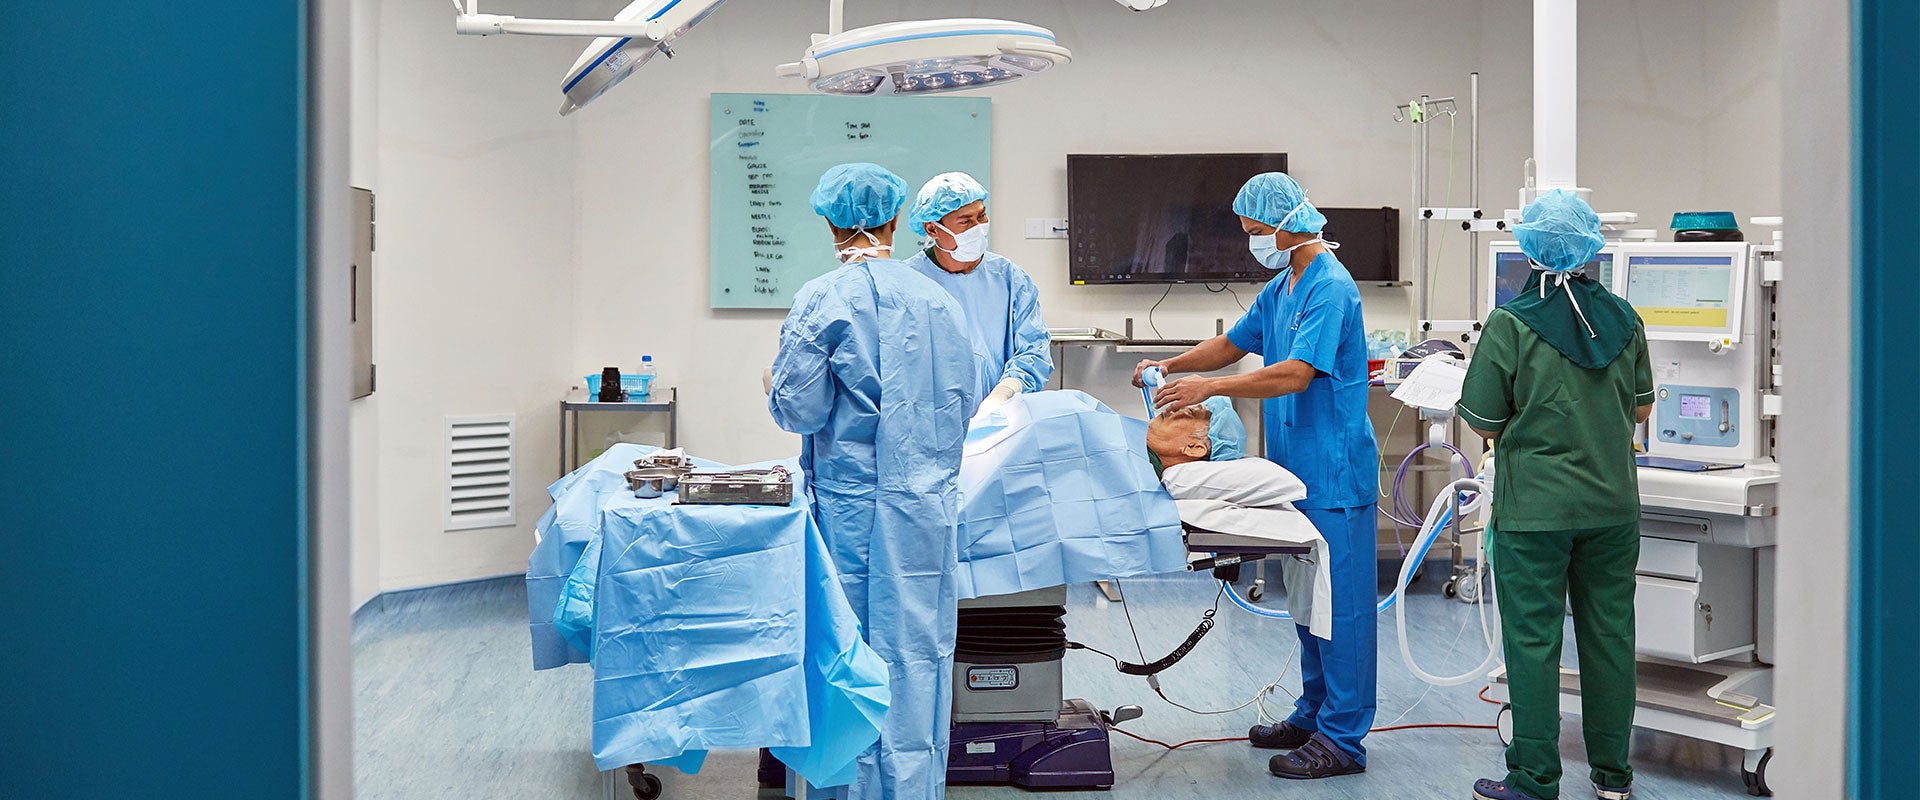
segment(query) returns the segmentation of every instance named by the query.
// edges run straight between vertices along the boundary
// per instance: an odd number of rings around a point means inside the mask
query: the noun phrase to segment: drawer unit
[[[1640,654],[1692,663],[1704,663],[1752,651],[1756,645],[1754,551],[1749,549],[1643,536],[1637,573],[1636,614],[1636,649]]]

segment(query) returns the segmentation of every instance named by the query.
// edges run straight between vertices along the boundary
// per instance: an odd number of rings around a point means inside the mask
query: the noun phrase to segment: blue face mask
[[[1275,234],[1250,236],[1249,251],[1265,268],[1276,271],[1284,269],[1290,265],[1292,252],[1298,248],[1317,243],[1325,244],[1330,249],[1337,249],[1339,245],[1326,241],[1320,234],[1315,234],[1314,238],[1284,249],[1279,248],[1277,244],[1277,231],[1286,229],[1286,225],[1295,217],[1303,213],[1311,207],[1303,193],[1301,202],[1278,221]]]
[[[1269,270],[1278,270],[1286,267],[1286,260],[1278,248],[1276,234],[1267,235],[1250,235],[1249,240],[1249,249],[1254,258]]]
[[[1327,244],[1331,250],[1333,245],[1317,235],[1313,238],[1284,249],[1277,247],[1277,234],[1253,235],[1249,237],[1249,249],[1253,256],[1268,270],[1282,270],[1290,265],[1292,251],[1316,243]]]

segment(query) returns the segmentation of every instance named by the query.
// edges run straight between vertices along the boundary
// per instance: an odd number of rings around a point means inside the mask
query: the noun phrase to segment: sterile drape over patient
[[[1080,391],[1052,391],[1020,395],[994,412],[975,418],[968,434],[961,468],[960,597],[999,595],[1085,581],[1184,571],[1186,562],[1178,512],[1145,456],[1145,422],[1123,417]]]

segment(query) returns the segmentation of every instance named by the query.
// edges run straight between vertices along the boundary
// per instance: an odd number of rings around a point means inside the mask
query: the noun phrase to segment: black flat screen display
[[[1340,246],[1335,255],[1359,284],[1399,281],[1399,240],[1400,226],[1398,209],[1389,207],[1370,208],[1319,208],[1328,221],[1321,235]]]
[[[1070,277],[1074,284],[1265,282],[1274,276],[1249,254],[1247,238],[1230,206],[1242,185],[1255,174],[1288,169],[1285,153],[1260,154],[1110,155],[1068,155]]]

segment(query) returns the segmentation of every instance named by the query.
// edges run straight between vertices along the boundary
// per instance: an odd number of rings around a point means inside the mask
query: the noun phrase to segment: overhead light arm
[[[844,32],[844,0],[830,0],[829,19],[829,36],[838,35]]]
[[[504,34],[569,37],[629,37],[663,41],[668,33],[665,25],[656,20],[633,20],[627,21],[601,20],[525,19],[512,16],[479,13],[477,0],[466,0],[456,19],[456,33],[463,35],[485,36]]]

